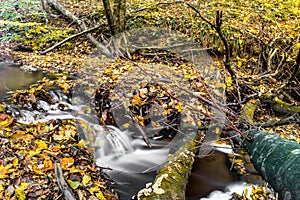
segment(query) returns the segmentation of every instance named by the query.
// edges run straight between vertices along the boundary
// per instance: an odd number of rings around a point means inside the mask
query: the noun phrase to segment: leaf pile
[[[206,85],[207,82],[200,77],[196,68],[191,64],[183,60],[180,61],[177,57],[169,58],[149,57],[149,58],[133,54],[136,59],[135,61],[118,59],[114,62],[109,62],[102,64],[106,67],[99,69],[102,71],[95,71],[95,67],[90,68],[82,68],[84,74],[91,74],[77,82],[87,94],[91,99],[95,99],[95,107],[102,124],[110,124],[125,128],[133,128],[137,124],[142,127],[150,127],[154,129],[160,129],[157,134],[164,137],[173,135],[174,129],[177,133],[179,123],[187,124],[195,126],[208,125],[213,114],[210,110],[209,104],[200,101],[198,97],[206,98],[209,102],[210,97],[207,91],[213,89]],[[155,58],[160,62],[154,62]],[[222,87],[226,86],[218,84]],[[116,116],[112,115],[116,112]]]
[[[0,144],[1,148],[0,159],[0,199],[64,199],[62,192],[59,188],[56,176],[54,172],[54,164],[59,162],[62,167],[63,177],[78,199],[118,199],[116,193],[108,185],[107,178],[104,173],[103,169],[97,166],[94,161],[92,150],[87,147],[87,142],[80,140],[74,120],[50,120],[46,122],[38,122],[26,124],[17,122],[15,118],[6,113],[10,108],[6,104],[1,102],[0,119]],[[67,83],[65,78],[54,81],[50,81],[44,78],[36,87],[32,86],[29,90],[25,90],[17,92],[12,97],[15,102],[23,106],[23,108],[32,109],[37,102],[43,100],[51,104],[57,103],[51,97],[46,88],[51,86],[53,87],[54,82],[59,85],[61,92],[67,93],[71,83]]]

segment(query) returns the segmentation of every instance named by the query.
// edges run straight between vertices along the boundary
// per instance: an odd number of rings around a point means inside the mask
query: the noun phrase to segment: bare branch
[[[44,51],[40,52],[41,55],[45,54],[49,52],[63,44],[68,41],[75,38],[87,33],[91,32],[95,30],[104,25],[103,23],[100,24],[94,27],[83,31],[79,33],[73,35],[61,41],[53,46],[49,48]]]
[[[222,11],[217,11],[216,16],[216,20],[215,24],[212,23],[201,15],[200,11],[190,4],[188,2],[187,5],[195,11],[199,16],[202,20],[209,24],[212,28],[216,30],[225,48],[225,64],[224,62],[225,67],[230,74],[233,79],[236,77],[234,72],[231,67],[230,62],[230,51],[228,43],[221,30],[222,22],[223,24],[222,15]]]
[[[77,26],[78,24],[82,30],[87,30],[87,27],[84,21],[81,20],[70,12],[70,11],[67,10],[61,5],[57,2],[53,0],[49,0],[49,4],[54,8],[67,17],[75,22],[76,22]],[[109,50],[95,39],[89,32],[87,35],[87,36],[90,41],[99,49],[99,51],[107,57],[112,59],[113,57],[113,56]]]
[[[296,63],[295,66],[294,71],[290,79],[289,78],[289,82],[290,82],[295,78],[298,71],[299,71],[300,63],[300,51],[299,49],[298,54],[296,59]]]
[[[76,198],[70,187],[68,185],[63,175],[62,169],[60,163],[55,163],[54,166],[55,176],[58,183],[59,187],[63,194],[65,199],[68,200],[76,200]]]

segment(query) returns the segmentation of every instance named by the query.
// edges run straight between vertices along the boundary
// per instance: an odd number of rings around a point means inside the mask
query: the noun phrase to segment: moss
[[[14,40],[15,41],[23,43],[24,45],[32,47],[32,49],[36,51],[44,49],[49,47],[55,43],[60,41],[74,34],[74,29],[72,28],[56,28],[44,25],[42,23],[30,22],[23,23],[19,22],[14,22],[2,20],[0,20],[0,26],[1,26],[5,27],[6,31],[13,32],[13,35],[9,38]],[[74,45],[72,43],[68,43],[61,46],[69,48],[73,48]]]
[[[290,114],[299,113],[300,111],[300,106],[293,105],[283,101],[276,97],[274,99],[274,104],[273,102],[272,108],[276,111],[282,114]]]
[[[139,191],[138,198],[144,200],[155,200],[159,199],[172,200],[170,199],[177,200],[185,200],[185,190],[187,183],[188,178],[194,162],[194,155],[197,150],[196,146],[197,146],[202,134],[198,133],[193,140],[189,139],[185,139],[185,144],[178,150],[173,154],[169,155],[167,162],[163,164],[156,177],[153,184],[147,184],[145,188]]]
[[[245,120],[249,123],[253,124],[254,123],[253,121],[254,113],[256,109],[257,105],[255,104],[257,103],[256,100],[251,100],[246,103],[241,111],[241,118]]]

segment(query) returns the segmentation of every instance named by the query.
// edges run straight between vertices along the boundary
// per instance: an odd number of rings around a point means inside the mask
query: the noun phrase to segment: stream
[[[45,121],[52,119],[71,119],[82,120],[92,128],[94,134],[98,134],[96,140],[104,142],[102,148],[96,148],[95,158],[98,165],[108,170],[104,170],[114,182],[113,183],[122,200],[134,199],[134,195],[148,183],[154,180],[156,172],[162,163],[164,163],[169,153],[170,149],[174,143],[166,141],[154,140],[149,140],[153,147],[149,148],[142,138],[133,133],[113,127],[108,126],[105,130],[97,124],[98,119],[87,119],[81,116],[73,116],[72,111],[79,109],[77,106],[73,105],[62,95],[58,91],[53,91],[49,93],[70,109],[64,111],[58,110],[51,110],[49,104],[45,102],[40,102],[40,106],[43,107],[46,112],[41,113],[37,111],[19,110],[22,121],[28,122],[37,120],[36,116],[41,116],[38,120]],[[209,199],[229,199],[231,193],[236,192],[240,194],[247,187],[252,187],[243,183],[245,181],[254,184],[262,184],[263,182],[260,176],[257,175],[255,170],[248,159],[249,168],[253,171],[250,175],[240,176],[233,170],[230,170],[230,165],[228,161],[226,149],[230,151],[229,147],[216,146],[211,154],[203,158],[196,158],[192,172],[188,183],[186,196],[188,200]],[[8,96],[7,92],[27,88],[32,84],[41,79],[46,75],[40,72],[32,73],[26,73],[17,66],[5,63],[0,63],[0,99],[3,100]],[[104,134],[104,132],[109,133],[111,134]],[[80,129],[84,132],[86,130]]]

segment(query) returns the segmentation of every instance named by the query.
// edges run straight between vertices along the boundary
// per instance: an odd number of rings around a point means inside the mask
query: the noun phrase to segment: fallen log
[[[293,141],[285,140],[278,136],[270,134],[266,132],[256,131],[252,131],[247,134],[253,141],[248,141],[244,140],[243,143],[246,147],[251,157],[253,163],[256,169],[263,177],[274,189],[277,193],[278,192],[282,199],[287,200],[296,200],[300,199],[300,156],[300,145]]]
[[[185,142],[174,154],[170,154],[165,164],[163,164],[158,173],[155,179],[152,184],[147,184],[145,189],[141,189],[138,193],[138,199],[145,200],[158,200],[156,199],[165,200],[185,200],[185,191],[188,180],[189,175],[191,171],[194,161],[194,157],[198,149],[199,144],[204,140],[203,132],[199,132],[193,139],[185,138]]]
[[[273,110],[274,110],[279,113],[284,115],[289,114],[291,114],[300,113],[300,106],[294,105],[288,103],[283,101],[277,97],[276,96],[273,100],[272,104],[271,105]]]
[[[300,144],[293,141],[282,139],[281,137],[265,132],[257,130],[251,130],[253,131],[246,132],[246,134],[250,140],[241,140],[243,144],[246,148],[251,158],[253,164],[256,169],[263,177],[274,189],[278,193],[282,199],[287,200],[296,200],[300,199],[300,169]],[[253,120],[254,112],[256,108],[256,102],[252,100],[248,102],[243,108],[241,112],[241,117],[251,124],[254,124]],[[292,107],[288,107],[287,111],[296,111],[289,109]],[[281,109],[284,106],[280,106]]]

